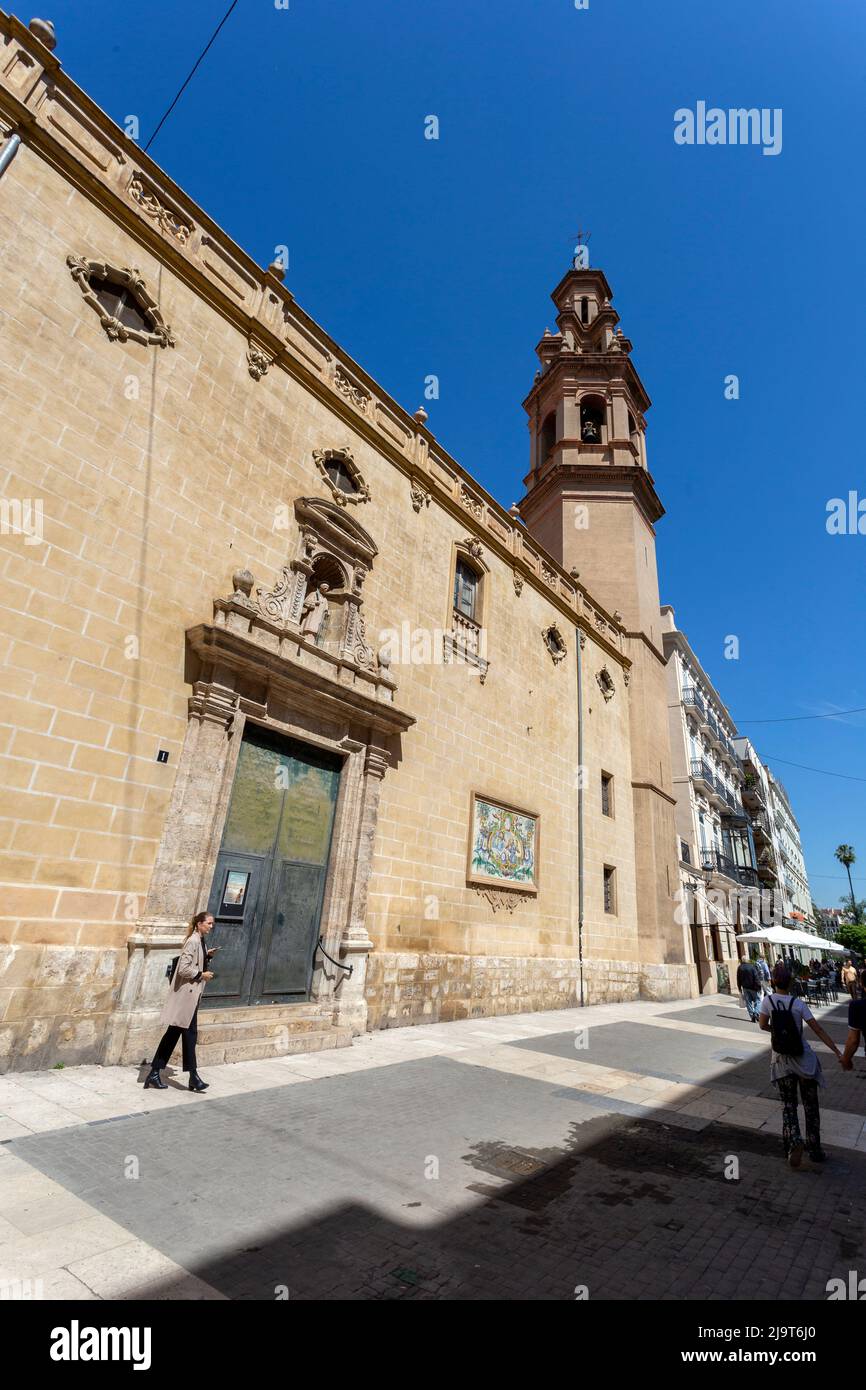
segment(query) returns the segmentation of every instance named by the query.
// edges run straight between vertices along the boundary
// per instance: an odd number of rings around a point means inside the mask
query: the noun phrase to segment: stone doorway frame
[[[166,987],[166,967],[179,949],[190,918],[208,902],[246,722],[339,756],[342,764],[320,927],[325,951],[353,969],[351,976],[317,954],[309,1001],[325,1019],[359,1034],[366,1029],[366,956],[373,948],[365,922],[382,778],[399,760],[401,736],[416,720],[394,704],[395,685],[386,664],[371,666],[365,651],[360,664],[351,654],[326,652],[304,637],[293,623],[264,613],[262,605],[250,597],[255,580],[247,570],[234,575],[234,593],[214,602],[214,621],[188,629],[186,640],[195,671],[188,707],[189,719],[175,782],[143,912],[128,940],[129,957],[118,1004],[106,1034],[105,1063],[140,1060],[155,1044]]]

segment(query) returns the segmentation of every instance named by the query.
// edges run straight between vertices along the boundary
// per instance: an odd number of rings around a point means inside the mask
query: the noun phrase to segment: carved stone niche
[[[310,647],[362,673],[376,674],[377,679],[392,687],[391,676],[367,643],[365,620],[362,612],[364,581],[378,552],[375,544],[364,528],[339,505],[318,498],[302,498],[294,502],[298,531],[294,557],[284,566],[272,590],[257,589],[257,606],[263,617],[298,636],[304,647]]]

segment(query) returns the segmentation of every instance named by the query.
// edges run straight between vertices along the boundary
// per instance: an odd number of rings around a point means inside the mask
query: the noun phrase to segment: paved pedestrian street
[[[30,1281],[44,1299],[738,1299],[825,1299],[827,1280],[866,1268],[866,1069],[861,1055],[847,1076],[819,1043],[828,1085],[821,1095],[827,1165],[790,1170],[780,1156],[781,1110],[769,1082],[768,1043],[735,999],[721,996],[676,1004],[637,1003],[401,1029],[361,1037],[350,1049],[210,1068],[206,1096],[189,1094],[176,1056],[168,1092],[142,1091],[136,1069],[85,1067],[0,1077],[0,1281]],[[838,1042],[845,1036],[845,1003],[822,1010],[823,1022]]]

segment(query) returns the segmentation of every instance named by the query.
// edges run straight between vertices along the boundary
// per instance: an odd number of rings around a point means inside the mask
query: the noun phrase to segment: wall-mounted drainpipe
[[[6,170],[11,163],[21,143],[21,137],[16,133],[12,133],[9,137],[0,151],[0,178],[4,174]]]
[[[581,631],[576,627],[577,687],[578,746],[578,932],[580,995],[580,1006],[584,1007],[583,939],[584,907],[583,797],[584,793],[583,732]]]

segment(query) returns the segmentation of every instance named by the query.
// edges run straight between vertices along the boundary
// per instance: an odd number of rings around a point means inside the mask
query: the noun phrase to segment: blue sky
[[[604,267],[651,399],[648,440],[650,467],[668,513],[657,528],[661,591],[733,714],[787,786],[800,822],[814,898],[832,906],[847,886],[832,849],[843,840],[860,849],[859,895],[866,896],[866,783],[815,774],[776,759],[866,778],[866,716],[777,723],[746,722],[866,706],[865,535],[829,536],[825,526],[828,499],[866,493],[862,416],[866,111],[862,72],[866,11],[855,5],[792,0],[730,0],[722,7],[681,0],[592,0],[585,11],[569,0],[309,0],[241,0],[149,153],[256,259],[267,265],[280,243],[289,247],[288,284],[301,304],[410,411],[422,402],[426,376],[440,377],[440,400],[425,403],[436,436],[506,507],[519,498],[529,452],[522,400],[533,380],[535,342],[555,317],[549,295],[567,266],[577,227],[590,227],[592,261]],[[65,70],[118,122],[137,114],[145,142],[221,16],[229,0],[51,1]],[[753,146],[678,146],[673,139],[675,110],[707,106],[782,108],[782,151],[770,158]],[[740,400],[724,399],[724,377],[740,379]],[[440,140],[424,139],[424,120],[439,117]],[[740,638],[739,660],[723,657],[728,634]]]

